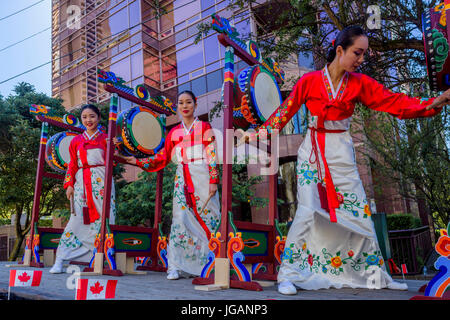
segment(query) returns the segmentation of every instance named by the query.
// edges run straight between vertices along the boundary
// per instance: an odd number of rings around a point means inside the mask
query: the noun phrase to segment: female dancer
[[[432,116],[437,114],[450,99],[450,90],[437,98],[425,99],[411,98],[401,93],[393,93],[368,76],[354,72],[363,62],[365,52],[368,48],[368,38],[360,27],[352,26],[344,29],[339,33],[333,45],[327,64],[323,70],[308,73],[302,76],[294,87],[290,95],[260,128],[258,134],[260,136],[275,129],[281,130],[304,103],[310,111],[309,126],[306,136],[298,151],[298,162],[297,166],[298,204],[297,212],[288,234],[282,261],[278,276],[278,291],[283,294],[293,294],[297,292],[294,284],[303,289],[317,289],[334,287],[407,289],[406,284],[394,282],[386,270],[375,232],[367,199],[358,172],[349,128],[355,105],[358,101],[371,109],[387,112],[400,119]]]
[[[100,119],[100,113],[97,107],[93,105],[84,105],[82,109],[81,116],[82,124],[87,128],[82,134],[77,136],[71,141],[69,149],[70,155],[70,161],[64,183],[67,198],[72,201],[74,211],[61,237],[56,253],[55,265],[50,269],[51,273],[63,273],[63,260],[75,260],[85,262],[89,262],[93,255],[94,243],[96,236],[100,232],[103,200],[105,172],[106,134],[99,131],[98,127]],[[115,191],[112,183],[111,208],[109,219],[110,223],[114,224],[115,218]]]
[[[168,246],[168,274],[167,279],[172,280],[178,279],[181,271],[194,275],[200,275],[202,268],[207,262],[207,256],[209,252],[208,244],[211,232],[215,231],[220,221],[220,207],[217,186],[219,180],[215,154],[214,138],[211,126],[208,122],[201,121],[194,117],[194,112],[197,105],[195,95],[190,91],[183,91],[178,96],[178,104],[177,111],[182,120],[180,124],[171,129],[166,138],[164,149],[151,158],[138,159],[131,157],[124,157],[128,163],[136,165],[149,172],[155,172],[165,167],[171,160],[178,163],[174,184],[173,214]]]

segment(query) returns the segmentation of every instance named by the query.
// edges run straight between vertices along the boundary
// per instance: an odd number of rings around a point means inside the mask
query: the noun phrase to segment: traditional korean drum
[[[443,91],[450,88],[450,62],[448,58],[449,52],[449,45],[448,41],[449,35],[447,31],[447,25],[450,21],[450,5],[447,5],[447,7],[444,2],[436,6],[425,11],[422,16],[423,35],[425,50],[428,78],[431,90],[436,91]]]
[[[121,154],[127,156],[132,156],[139,158],[148,157],[158,152],[164,145],[164,138],[165,126],[158,117],[158,115],[151,110],[142,106],[138,106],[127,110],[122,111],[117,118],[117,129],[116,136],[120,143],[118,147]]]
[[[274,75],[261,65],[257,65],[241,69],[236,75],[234,81],[234,98],[235,106],[233,110],[233,122],[234,126],[245,130],[249,128],[256,128],[263,124],[270,116],[282,103],[282,98],[280,90]]]
[[[60,132],[52,136],[47,142],[45,154],[45,159],[47,163],[51,168],[60,173],[64,173],[67,169],[70,159],[69,147],[71,142],[74,137],[78,135],[77,133],[66,131],[68,132]]]

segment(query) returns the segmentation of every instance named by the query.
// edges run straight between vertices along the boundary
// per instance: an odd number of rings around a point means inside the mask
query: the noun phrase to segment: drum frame
[[[60,173],[65,173],[68,167],[68,163],[64,162],[59,152],[58,147],[64,137],[71,136],[75,136],[79,134],[69,131],[65,131],[57,133],[48,139],[45,151],[45,160],[50,167],[54,170]]]
[[[234,98],[236,106],[233,109],[233,124],[237,127],[244,129],[255,128],[263,124],[266,120],[266,119],[257,105],[256,100],[255,84],[257,76],[261,73],[266,73],[274,82],[280,99],[279,106],[282,102],[282,95],[276,79],[272,73],[268,69],[261,65],[257,64],[242,69],[237,72],[234,82]],[[247,71],[245,78],[241,79],[241,74],[246,71]],[[246,114],[249,110],[250,114]],[[247,101],[243,102],[244,98]],[[254,103],[250,104],[252,100]]]
[[[422,15],[422,29],[424,45],[426,63],[430,89],[433,91],[442,91],[450,88],[450,61],[448,52],[448,43],[450,35],[450,18],[449,20],[450,11],[444,7],[442,11],[436,11],[437,7],[443,4],[427,9]],[[441,25],[440,19],[442,14],[446,14],[446,26]],[[443,56],[442,52],[447,52],[447,57]],[[442,50],[442,45],[446,46],[447,48]],[[440,46],[435,42],[440,40]],[[445,39],[447,43],[442,40]]]
[[[117,135],[123,143],[123,145],[120,149],[121,152],[127,155],[131,155],[137,158],[142,158],[154,155],[164,146],[165,141],[164,134],[165,128],[159,119],[158,115],[157,115],[151,110],[145,107],[140,106],[136,106],[131,108],[127,110],[122,111],[119,115],[117,119]],[[152,149],[147,149],[139,144],[133,134],[132,125],[134,118],[139,112],[147,112],[156,118],[162,132],[162,138],[160,144],[156,148]]]

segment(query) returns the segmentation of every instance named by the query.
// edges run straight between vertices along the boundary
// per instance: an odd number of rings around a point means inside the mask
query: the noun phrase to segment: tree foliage
[[[139,176],[138,180],[128,183],[122,180],[116,183],[117,215],[115,224],[136,226],[141,225],[148,225],[148,220],[150,220],[150,225],[153,226],[155,208],[157,181],[157,173],[153,173],[143,171]],[[176,164],[171,163],[164,169],[162,193],[162,215],[161,220],[164,234],[168,234],[169,227],[171,222],[172,214],[172,203],[173,197],[174,179],[176,171]]]
[[[37,93],[32,85],[25,83],[19,83],[14,90],[14,94],[0,100],[0,202],[1,212],[4,217],[16,214],[16,231],[17,239],[10,257],[11,261],[16,259],[22,242],[30,227],[34,193],[41,127],[41,122],[35,120],[29,111],[29,104],[43,104],[51,107],[56,114],[63,115],[64,109],[60,100],[51,98],[41,93]],[[44,178],[42,182],[42,190],[40,210],[40,216],[51,214],[56,208],[63,207],[66,203],[61,180]],[[20,219],[23,214],[27,216],[25,227],[20,226]],[[54,128],[50,128],[49,135],[55,134]]]

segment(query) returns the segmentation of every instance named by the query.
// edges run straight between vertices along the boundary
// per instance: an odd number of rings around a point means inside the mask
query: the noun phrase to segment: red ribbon
[[[182,165],[183,165],[184,189],[185,196],[186,200],[186,204],[192,209],[197,220],[205,232],[209,241],[211,237],[211,233],[209,229],[201,217],[197,210],[195,195],[195,190],[187,162],[187,157],[185,153],[185,149],[184,146],[181,150],[183,161]]]
[[[95,205],[92,193],[91,172],[90,168],[94,167],[103,166],[105,165],[89,165],[87,159],[87,150],[91,146],[93,147],[101,145],[98,141],[94,140],[87,140],[81,144],[81,147],[79,148],[80,158],[82,165],[83,173],[84,193],[86,197],[86,203],[88,207],[90,221],[91,223],[100,218],[100,216],[95,206]]]
[[[312,146],[310,158],[310,163],[314,163],[316,162],[319,178],[321,181],[322,176],[319,158],[319,149],[324,167],[325,175],[326,195],[327,205],[322,205],[322,208],[329,212],[331,222],[337,222],[336,214],[335,209],[340,207],[340,205],[330,171],[327,162],[325,155],[325,133],[341,133],[347,130],[329,130],[324,128],[324,117],[318,117],[318,121],[317,126],[319,128],[310,127],[311,131],[311,142]],[[313,153],[315,158],[313,162],[311,160]],[[317,138],[317,144],[316,141],[316,136]],[[320,193],[320,187],[319,190]]]

